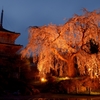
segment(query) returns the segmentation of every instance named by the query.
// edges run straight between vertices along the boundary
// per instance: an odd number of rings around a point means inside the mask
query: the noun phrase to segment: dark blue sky
[[[31,26],[38,26],[47,25],[51,23],[54,24],[61,25],[59,24],[64,24],[66,21],[63,19],[68,19],[72,17],[75,13],[78,14],[82,14],[82,9],[85,8],[90,11],[97,10],[95,9],[100,9],[100,0],[0,0],[0,9],[1,11],[3,7],[4,13],[3,27],[11,31],[17,32],[22,34],[17,38],[16,43],[16,44],[20,44],[26,46],[28,39],[28,27]]]

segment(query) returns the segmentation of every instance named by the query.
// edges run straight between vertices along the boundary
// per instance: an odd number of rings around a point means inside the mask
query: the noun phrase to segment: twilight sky
[[[22,44],[20,45],[26,46],[28,39],[28,27],[31,26],[38,26],[47,25],[51,23],[54,24],[61,25],[59,24],[64,24],[66,21],[63,19],[68,19],[72,17],[75,14],[82,14],[82,9],[85,8],[89,11],[94,11],[92,10],[100,9],[100,0],[0,0],[0,12],[3,8],[4,12],[3,27],[8,30],[20,33],[21,35],[17,38],[15,43],[18,44]]]

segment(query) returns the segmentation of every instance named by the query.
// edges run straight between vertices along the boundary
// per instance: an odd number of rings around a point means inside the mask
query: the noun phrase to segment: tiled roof
[[[16,33],[5,29],[1,26],[0,27],[0,31],[9,32],[14,33]]]

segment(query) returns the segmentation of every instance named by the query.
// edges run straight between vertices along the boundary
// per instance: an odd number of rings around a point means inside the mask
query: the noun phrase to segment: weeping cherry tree
[[[22,57],[29,56],[36,57],[37,54],[38,56],[38,61],[37,66],[39,71],[40,76],[44,76],[48,73],[50,73],[50,69],[54,70],[56,71],[59,67],[61,76],[63,73],[63,69],[61,61],[66,62],[66,66],[67,68],[66,70],[67,74],[66,76],[72,77],[76,76],[77,71],[78,69],[81,76],[82,75],[88,75],[92,78],[93,77],[98,77],[100,74],[100,31],[100,12],[98,11],[94,11],[90,12],[85,9],[83,11],[83,15],[78,15],[76,14],[65,23],[66,24],[60,25],[55,25],[51,24],[38,27],[37,26],[33,26],[29,28],[29,41],[25,48],[21,51]],[[54,65],[54,58],[56,59],[60,59]],[[77,69],[75,67],[75,62],[77,66]]]

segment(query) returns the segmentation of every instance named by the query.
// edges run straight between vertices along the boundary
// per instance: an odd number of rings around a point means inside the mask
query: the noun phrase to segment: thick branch
[[[57,58],[59,58],[64,61],[68,63],[67,59],[66,59],[60,55],[56,49],[52,48],[53,53],[59,57]]]

